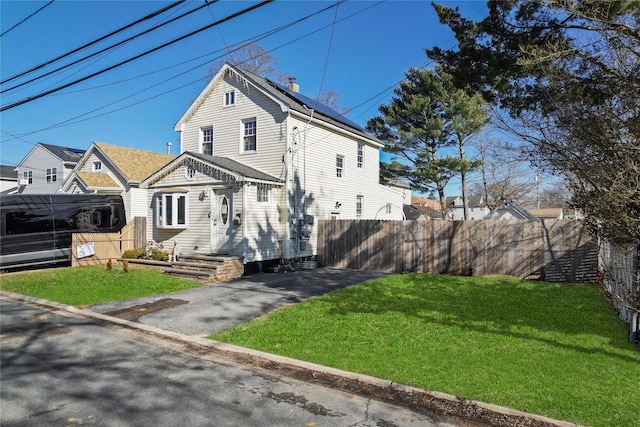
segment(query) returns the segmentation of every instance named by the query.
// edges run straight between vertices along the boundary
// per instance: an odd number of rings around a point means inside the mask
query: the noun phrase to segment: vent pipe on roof
[[[299,92],[299,86],[296,82],[296,78],[294,77],[289,77],[289,82],[286,87],[290,90],[297,93]]]
[[[171,142],[167,142],[167,154],[170,155],[171,155],[171,148],[172,144]]]

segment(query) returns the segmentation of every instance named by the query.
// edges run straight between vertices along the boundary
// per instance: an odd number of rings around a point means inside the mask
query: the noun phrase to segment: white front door
[[[211,246],[213,251],[231,250],[233,245],[232,232],[233,229],[232,224],[233,217],[232,212],[232,189],[220,189],[218,190],[212,190],[211,231]]]

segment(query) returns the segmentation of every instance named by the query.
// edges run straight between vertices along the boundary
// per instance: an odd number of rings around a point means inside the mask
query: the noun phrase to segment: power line
[[[83,57],[79,59],[36,77],[1,91],[0,93],[4,93],[18,88],[70,67],[93,57],[120,46],[169,24],[185,17],[199,10],[208,6],[208,3],[204,4],[173,18],[152,27],[144,31],[119,42]],[[210,0],[211,4],[220,1],[218,0]]]
[[[7,30],[3,32],[0,36],[1,37],[8,33],[31,18],[54,2],[54,0],[50,0],[47,4],[41,7],[37,10]]]
[[[207,64],[209,62],[226,56],[224,54],[217,57],[198,64],[178,74],[123,98],[53,125],[37,130],[21,134],[23,136],[31,135],[45,131],[86,121],[122,110],[140,104],[199,82],[203,79],[199,79],[164,92],[110,111],[79,120],[82,117],[118,103],[159,85],[167,82]],[[297,19],[274,29],[267,31],[235,44],[231,52],[234,52],[241,49],[248,44],[254,43],[268,37],[336,7],[340,3],[335,3],[303,17]],[[226,45],[225,48],[214,51],[180,63],[162,69],[157,71],[147,73],[117,82],[81,90],[82,91],[92,90],[103,87],[124,82],[182,65],[227,49]],[[265,55],[274,51],[317,33],[333,25],[329,24],[321,27],[280,45],[266,52]],[[387,0],[383,0],[376,3],[337,20],[336,23],[342,22],[381,4]],[[1,144],[11,141],[0,141]]]
[[[186,0],[179,0],[171,4],[120,28],[108,34],[59,56],[43,63],[30,69],[13,76],[2,81],[0,81],[0,84],[4,84],[8,82],[42,68],[55,62],[102,41],[110,37],[136,25],[147,20],[148,20],[173,8],[184,2]],[[53,2],[52,0],[49,4]]]
[[[159,50],[220,24],[236,18],[247,13],[273,2],[275,0],[266,0],[244,9],[206,26],[168,42],[126,60],[84,77],[58,87],[21,100],[5,106],[0,107],[0,112],[5,111],[30,102],[92,78],[131,62]]]

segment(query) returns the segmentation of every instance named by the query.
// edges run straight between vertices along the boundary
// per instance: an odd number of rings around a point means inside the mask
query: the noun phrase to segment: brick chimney
[[[299,86],[296,82],[296,78],[294,77],[289,77],[289,82],[286,87],[290,90],[297,93],[298,91],[299,93]]]

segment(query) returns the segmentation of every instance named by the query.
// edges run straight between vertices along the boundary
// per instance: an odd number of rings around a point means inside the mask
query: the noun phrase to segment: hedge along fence
[[[146,217],[136,217],[124,226],[120,232],[114,233],[74,233],[72,236],[72,267],[106,264],[110,259],[114,260],[121,257],[122,253],[129,249],[144,248],[146,244]]]
[[[387,221],[365,220],[318,220],[318,260],[321,265],[333,267],[383,271],[395,273],[410,272],[463,275],[481,275],[506,274],[524,278],[563,282],[596,282],[598,278],[598,247],[581,222],[574,220],[550,219],[546,220],[444,221]]]

